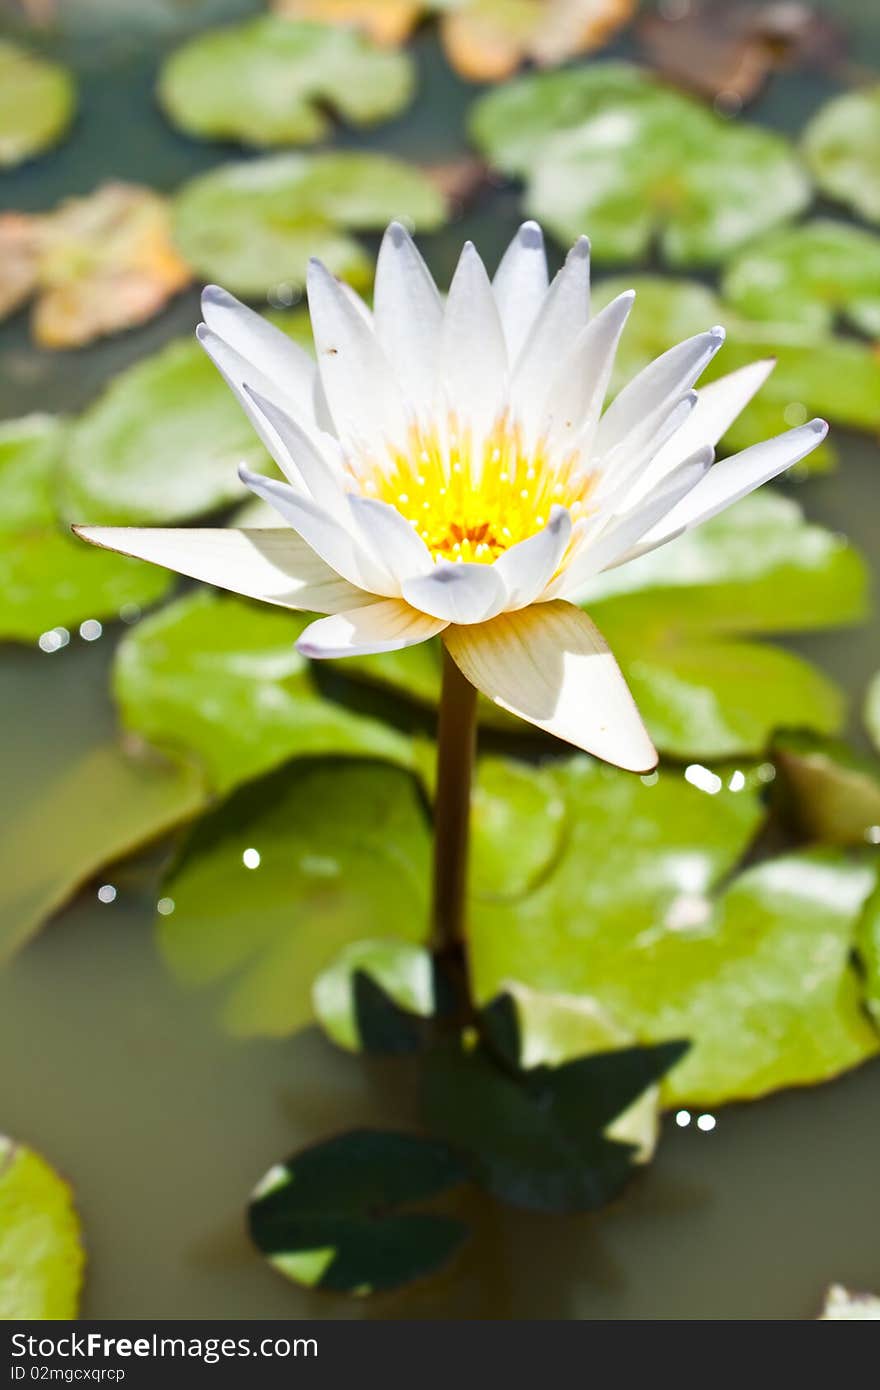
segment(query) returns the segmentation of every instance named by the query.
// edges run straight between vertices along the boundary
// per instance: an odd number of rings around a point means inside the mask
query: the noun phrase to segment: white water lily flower
[[[714,445],[767,377],[773,362],[758,361],[696,392],[693,386],[724,340],[717,326],[674,347],[638,374],[603,411],[614,355],[634,297],[627,292],[590,317],[588,240],[581,238],[549,285],[541,230],[530,221],[520,228],[491,282],[473,244],[465,244],[445,303],[407,231],[396,223],[388,229],[379,254],[373,311],[314,261],[307,288],[318,363],[283,334],[216,286],[205,290],[199,338],[236,394],[287,481],[274,481],[241,468],[243,482],[275,508],[287,526],[266,530],[78,527],[85,539],[267,603],[326,614],[303,631],[298,648],[311,658],[385,652],[441,635],[466,679],[497,704],[574,745],[629,770],[645,772],[656,764],[656,753],[611,651],[577,600],[594,575],[654,548],[707,519],[801,459],[820,443],[828,427],[818,419],[713,465]]]

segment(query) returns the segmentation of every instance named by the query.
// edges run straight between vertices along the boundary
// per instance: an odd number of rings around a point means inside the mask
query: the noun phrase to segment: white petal
[[[371,329],[343,289],[320,262],[311,261],[308,274],[309,304],[322,384],[336,432],[344,445],[356,455],[384,458],[389,443],[401,443],[406,439],[407,421],[402,399],[389,364]]]
[[[200,528],[157,528],[80,526],[72,528],[78,535],[96,545],[163,566],[188,577],[256,599],[292,609],[332,613],[372,601],[372,597],[341,578],[290,528],[249,530]]]
[[[598,313],[578,335],[568,354],[563,359],[547,399],[542,430],[553,443],[563,447],[580,435],[577,446],[588,449],[591,432],[597,424],[604,402],[619,340],[635,297],[635,291],[627,291],[619,296]]]
[[[429,270],[406,229],[398,223],[392,223],[384,235],[377,263],[374,298],[374,316],[376,336],[401,385],[408,402],[417,413],[428,412],[432,403],[436,386],[443,315],[442,301]]]
[[[485,268],[472,243],[467,242],[462,251],[450,288],[446,304],[441,339],[440,377],[446,404],[462,426],[470,425],[476,449],[492,425],[505,400],[507,381],[507,354],[498,311]]]
[[[506,588],[495,564],[453,563],[438,561],[430,574],[410,579],[402,584],[403,597],[415,607],[426,613],[449,622],[464,624],[479,623],[501,611],[507,599]]]
[[[668,411],[692,386],[724,341],[724,329],[717,327],[707,332],[699,334],[673,347],[649,364],[619,392],[601,419],[596,437],[595,450],[597,458],[605,459],[612,451],[623,445],[634,430],[643,429],[646,422],[656,417],[663,418]]]
[[[302,634],[295,645],[301,653],[312,658],[333,658],[393,651],[425,641],[444,630],[447,624],[414,609],[401,600],[391,598],[313,622]]]
[[[337,455],[334,462],[326,456],[319,444],[302,429],[290,415],[245,383],[245,390],[256,408],[264,417],[279,439],[284,453],[294,463],[296,471],[289,479],[296,485],[299,481],[319,505],[330,511],[336,511],[344,502],[341,453],[337,441],[330,436],[324,435],[321,441],[328,450],[333,449]],[[275,454],[276,460],[284,470],[284,459]]]
[[[571,516],[565,507],[553,506],[549,523],[538,533],[515,545],[501,555],[495,563],[495,568],[502,577],[508,594],[506,608],[512,610],[527,606],[541,595],[557,569],[571,537],[572,529]]]
[[[511,394],[529,439],[537,433],[546,400],[560,361],[589,320],[590,308],[590,244],[586,237],[582,237],[570,251],[563,266],[554,279],[519,357],[513,367],[513,382]]]
[[[689,457],[705,444],[715,446],[767,379],[775,364],[775,359],[763,359],[736,370],[699,389],[694,408],[686,420],[657,452],[639,478],[639,490],[644,493],[665,477],[676,464]]]
[[[196,329],[196,337],[235,394],[261,440],[283,471],[295,481],[300,481],[296,467],[274,429],[261,411],[256,408],[252,398],[244,388],[245,383],[284,410],[290,409],[291,401],[283,396],[276,384],[203,323]],[[310,407],[307,418],[312,419]]]
[[[598,630],[583,611],[561,600],[534,605],[474,627],[450,627],[444,637],[448,650],[468,680],[498,705],[550,733],[626,770],[644,773],[655,767],[658,758],[614,657]]]
[[[605,510],[609,508],[618,512],[643,497],[651,490],[650,480],[654,475],[653,461],[657,453],[683,428],[696,406],[697,392],[691,390],[672,404],[670,409],[665,405],[635,424],[624,441],[603,460],[599,470],[598,482],[591,495],[593,503]]]
[[[679,502],[695,489],[710,469],[715,454],[710,445],[671,471],[660,487],[621,516],[612,519],[594,542],[585,545],[575,557],[554,588],[554,596],[576,599],[579,590],[585,582],[606,568],[613,567],[621,555],[627,552],[653,527],[671,512]]]
[[[548,272],[543,236],[540,226],[535,221],[527,221],[519,228],[501,260],[493,280],[493,289],[506,341],[509,361],[514,362],[518,356],[541,307],[548,289]]]
[[[704,479],[661,521],[646,534],[638,554],[664,543],[683,531],[700,524],[794,465],[814,450],[824,440],[829,427],[823,419],[815,420],[721,460],[710,469]]]
[[[337,516],[331,515],[310,498],[297,492],[290,485],[256,474],[241,465],[239,472],[240,479],[257,495],[274,507],[303,540],[335,571],[357,587],[378,594],[395,594],[397,586],[386,570],[379,566],[368,551],[353,534],[353,518],[350,531]]]
[[[378,563],[383,564],[398,582],[431,570],[434,562],[426,546],[411,524],[393,507],[376,499],[349,494],[348,502],[365,545],[375,553]]]
[[[313,385],[316,373],[315,361],[307,351],[289,338],[284,332],[244,305],[219,286],[209,285],[202,294],[202,310],[206,326],[276,388],[278,398],[298,415],[311,418]],[[247,379],[256,387],[259,383],[252,374]]]

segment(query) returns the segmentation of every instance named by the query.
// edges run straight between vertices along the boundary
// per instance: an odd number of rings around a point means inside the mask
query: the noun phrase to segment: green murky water
[[[880,1134],[880,1059],[832,1085],[721,1111],[712,1133],[668,1122],[658,1159],[618,1205],[592,1218],[537,1218],[480,1205],[470,1212],[477,1237],[448,1273],[405,1294],[367,1304],[299,1293],[267,1268],[245,1239],[241,1208],[252,1183],[279,1155],[345,1125],[401,1119],[401,1099],[385,1072],[361,1069],[312,1032],[287,1043],[242,1043],[225,1038],[211,1018],[211,1001],[183,994],[156,957],[151,931],[157,879],[157,857],[106,875],[119,889],[115,903],[100,904],[92,884],[0,976],[0,1127],[42,1149],[74,1184],[86,1231],[90,1264],[84,1314],[91,1317],[437,1317],[441,1318],[811,1316],[828,1281],[880,1288],[876,1179]],[[68,8],[81,18],[61,47],[82,74],[83,106],[72,140],[52,155],[3,179],[0,195],[6,207],[41,209],[110,177],[133,177],[166,189],[232,153],[174,135],[152,106],[151,89],[159,53],[175,40],[161,0],[137,7],[80,0]],[[113,727],[106,678],[115,636],[111,628],[97,644],[75,641],[60,654],[9,648],[0,653],[2,797],[0,835],[29,802],[38,805],[44,780]],[[73,355],[48,355],[29,344],[22,315],[0,328],[0,415],[79,409],[112,373],[196,324],[196,295],[191,293],[147,327]],[[443,160],[463,152],[462,115],[470,97],[424,36],[417,45],[423,81],[415,110],[370,135],[370,143],[413,158]],[[840,472],[795,486],[811,517],[845,531],[870,554],[880,527],[876,446],[866,439],[843,439]],[[436,273],[446,278],[463,235],[475,236],[491,261],[518,219],[514,195],[495,191],[425,246]],[[804,640],[801,647],[847,685],[857,706],[880,651],[877,621],[869,627]],[[835,87],[830,78],[804,73],[779,77],[754,110],[754,117],[793,132]],[[880,67],[880,13],[847,0],[859,32],[858,61]],[[234,0],[180,5],[195,24],[248,9]]]

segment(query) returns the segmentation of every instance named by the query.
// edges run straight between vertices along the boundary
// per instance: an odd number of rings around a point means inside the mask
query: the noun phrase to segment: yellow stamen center
[[[411,524],[436,559],[489,564],[510,547],[540,531],[548,523],[554,503],[567,507],[574,522],[589,513],[588,500],[595,476],[585,469],[577,451],[551,455],[544,444],[525,449],[520,428],[503,415],[481,445],[474,449],[469,430],[450,417],[444,430],[412,424],[405,448],[391,450],[386,465],[373,468],[355,480],[359,490],[396,508]]]

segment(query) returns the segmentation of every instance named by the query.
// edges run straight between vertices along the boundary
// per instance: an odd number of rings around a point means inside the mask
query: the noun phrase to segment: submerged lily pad
[[[75,86],[70,71],[8,40],[0,40],[0,168],[14,166],[56,144],[66,132],[72,120],[76,104]]]
[[[818,220],[796,227],[779,230],[744,251],[726,269],[722,288],[729,303],[752,319],[804,326],[807,330],[823,332],[832,329],[838,316],[871,337],[880,338],[880,237],[861,228],[828,220]]]
[[[876,891],[869,901],[859,928],[857,943],[860,959],[864,972],[864,977],[866,1004],[880,1030],[880,891]]]
[[[804,155],[817,184],[823,193],[849,207],[869,221],[880,222],[880,83],[862,90],[847,93],[832,100],[823,107],[806,127],[802,146]]]
[[[602,280],[595,288],[595,305],[600,308],[625,288],[636,287],[636,301],[618,351],[612,388],[618,389],[646,364],[673,344],[718,322],[727,325],[727,340],[702,379],[707,382],[757,359],[775,357],[776,365],[768,380],[723,438],[726,450],[741,449],[819,414],[837,424],[874,432],[880,429],[880,358],[872,347],[853,338],[806,330],[802,323],[766,322],[746,319],[719,300],[707,287],[692,281],[640,276]],[[828,442],[809,459],[812,466],[830,457]]]
[[[309,257],[319,256],[333,274],[360,286],[369,281],[372,271],[371,259],[351,233],[382,230],[395,217],[415,226],[420,233],[439,227],[445,215],[444,200],[429,178],[417,168],[381,154],[341,151],[322,154],[281,154],[222,166],[187,183],[175,198],[174,233],[180,249],[199,274],[247,297],[260,297],[281,283],[297,287],[304,285]]]
[[[226,984],[225,1024],[233,1034],[283,1036],[313,1020],[312,982],[352,942],[378,937],[417,944],[427,939],[430,843],[427,819],[413,777],[388,764],[304,759],[240,790],[196,826],[162,892],[173,901],[173,911],[159,920],[159,939],[163,956],[181,982],[202,986]]]
[[[478,101],[471,122],[472,137],[488,160],[505,173],[525,178],[527,209],[566,243],[588,229],[596,258],[607,261],[642,260],[657,242],[665,259],[675,265],[714,263],[763,231],[798,214],[809,202],[809,182],[790,144],[780,135],[759,127],[726,122],[694,100],[663,85],[642,70],[622,64],[604,64],[523,78]]]
[[[207,799],[203,781],[196,768],[176,760],[172,761],[143,748],[101,742],[71,753],[62,747],[48,777],[18,788],[7,779],[6,796],[17,797],[21,811],[0,841],[0,961],[22,946],[44,921],[68,901],[101,868],[165,834],[201,810]]]
[[[413,68],[408,56],[381,51],[363,36],[349,30],[264,16],[243,24],[198,35],[172,54],[161,71],[158,90],[160,103],[175,124],[192,135],[216,139],[236,139],[255,146],[306,144],[323,138],[331,127],[326,112],[329,108],[357,126],[376,122],[395,114],[410,100],[413,88]]]
[[[336,753],[380,757],[409,766],[412,760],[410,740],[385,723],[354,712],[322,696],[314,682],[309,662],[296,651],[294,643],[311,618],[201,591],[185,596],[141,623],[125,636],[117,651],[113,684],[125,726],[153,743],[198,758],[215,788],[223,792],[294,757]]]
[[[830,849],[799,853],[755,865],[718,893],[761,821],[753,777],[747,770],[688,769],[692,785],[678,773],[662,772],[656,780],[630,777],[578,757],[554,773],[568,804],[570,830],[564,852],[551,874],[530,894],[507,903],[475,900],[470,911],[470,954],[478,998],[490,999],[512,979],[542,991],[580,996],[593,1001],[644,1043],[687,1037],[693,1047],[663,1082],[665,1102],[706,1104],[758,1096],[777,1088],[827,1079],[878,1051],[880,1039],[863,1014],[859,979],[850,962],[862,906],[875,881],[875,866]]]
[[[63,469],[62,510],[70,522],[114,525],[165,524],[189,521],[250,496],[236,473],[240,461],[262,473],[275,469],[248,419],[207,354],[193,338],[176,340],[117,375],[106,390],[74,423]],[[292,336],[302,339],[307,329],[306,316],[301,313],[284,320]]]
[[[59,462],[68,432],[67,422],[53,417],[36,415],[0,424],[0,593],[0,639],[32,642],[53,628],[68,628],[84,620],[115,617],[126,604],[149,605],[161,597],[172,582],[170,576],[144,563],[88,547],[73,537],[56,521],[54,504]]]
[[[526,1070],[519,1066],[519,1024],[511,997],[503,995],[482,1011],[478,1039],[455,1039],[428,1054],[423,1071],[422,1113],[425,1124],[469,1157],[476,1181],[502,1201],[530,1210],[557,1212],[593,1210],[617,1195],[632,1172],[636,1154],[633,1146],[611,1137],[609,1131],[684,1053],[687,1044],[667,1043],[654,1047],[603,1051],[553,1065],[540,1064]]]
[[[858,846],[880,842],[880,763],[858,754],[841,741],[821,739],[810,735],[786,735],[774,745],[774,761],[780,775],[778,779],[782,809],[805,838],[829,844]]]
[[[0,1134],[0,1321],[74,1320],[77,1316],[85,1260],[80,1225],[70,1188],[38,1153]]]
[[[67,199],[55,212],[44,214],[9,213],[0,219],[0,246],[5,252],[0,273],[0,308],[7,314],[33,294],[37,296],[32,318],[33,333],[40,346],[57,349],[76,347],[147,321],[190,282],[191,274],[170,241],[170,211],[166,200],[150,189],[130,184],[108,183],[83,198]]]
[[[249,1211],[250,1232],[256,1246],[280,1273],[302,1285],[360,1295],[391,1289],[434,1271],[451,1257],[468,1233],[462,1223],[446,1215],[411,1208],[466,1182],[469,1172],[456,1153],[438,1141],[413,1134],[356,1129],[314,1145],[270,1169],[256,1189]]]

